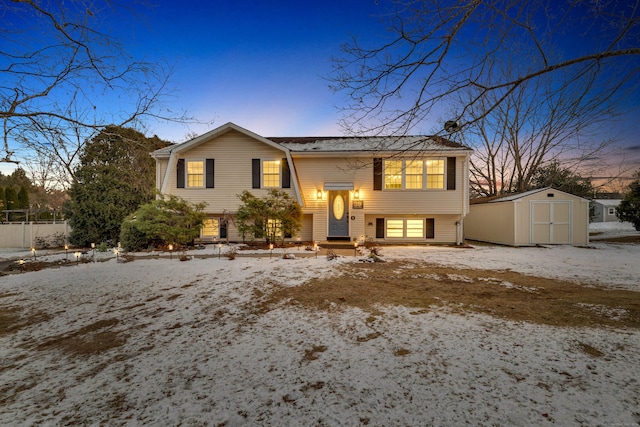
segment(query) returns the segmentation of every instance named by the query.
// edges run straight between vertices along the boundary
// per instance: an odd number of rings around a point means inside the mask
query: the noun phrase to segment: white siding
[[[456,229],[455,222],[460,220],[468,208],[468,194],[466,157],[457,157],[456,170],[456,190],[390,190],[374,191],[373,158],[320,158],[298,157],[293,153],[293,158],[303,196],[306,202],[304,213],[312,213],[314,217],[313,238],[320,241],[326,239],[328,223],[328,195],[325,191],[321,200],[317,199],[317,191],[323,189],[324,183],[339,182],[353,183],[354,189],[359,191],[359,200],[363,202],[363,209],[352,209],[353,193],[349,204],[350,228],[350,238],[355,239],[361,236],[372,236],[371,231],[365,216],[382,217],[439,217],[442,227],[436,227],[436,242],[456,242]],[[375,222],[372,235],[375,236]]]
[[[297,182],[303,204],[303,228],[299,234],[303,241],[322,241],[327,238],[328,222],[328,191],[323,191],[321,199],[316,194],[328,183],[352,183],[354,190],[358,190],[362,209],[353,208],[354,191],[350,191],[350,199],[347,205],[349,221],[349,235],[353,240],[363,236],[375,236],[375,219],[373,233],[370,227],[368,218],[388,217],[403,218],[436,218],[436,237],[429,242],[456,242],[456,221],[461,221],[468,209],[468,153],[456,153],[456,190],[390,190],[374,191],[373,156],[333,156],[316,153],[312,155],[292,153],[291,188],[283,190],[295,198]],[[223,134],[218,133],[207,140],[195,141],[192,148],[186,150],[170,161],[163,159],[157,161],[157,172],[158,186],[167,193],[179,196],[194,203],[206,202],[205,212],[219,216],[226,212],[235,212],[239,205],[238,195],[245,189],[258,197],[264,196],[268,189],[252,189],[252,159],[272,160],[285,158],[287,153],[254,136],[232,129]],[[215,159],[214,188],[177,188],[176,159],[194,160]],[[242,240],[231,223],[228,228],[229,240]],[[437,157],[446,159],[446,154]]]
[[[167,193],[173,194],[196,203],[203,202],[207,203],[206,212],[211,213],[218,213],[224,210],[234,212],[238,207],[240,202],[237,196],[245,190],[249,191],[257,197],[261,197],[267,194],[268,189],[252,189],[252,159],[256,158],[265,159],[282,159],[286,156],[284,152],[236,131],[230,131],[210,142],[205,142],[178,156],[183,159],[214,159],[214,182],[215,188],[177,188],[177,174],[172,170],[168,175],[169,180],[167,188]],[[295,192],[293,188],[282,189],[295,199]]]

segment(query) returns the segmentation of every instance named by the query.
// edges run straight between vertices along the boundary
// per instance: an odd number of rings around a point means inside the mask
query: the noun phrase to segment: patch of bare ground
[[[314,279],[299,287],[278,287],[263,300],[263,309],[268,309],[284,301],[309,308],[325,310],[335,305],[357,307],[375,314],[381,314],[377,307],[388,305],[403,306],[417,309],[414,313],[423,313],[434,307],[447,307],[456,312],[473,312],[482,313],[514,321],[521,321],[545,325],[573,327],[593,327],[640,328],[640,292],[602,288],[559,280],[529,276],[510,271],[463,269],[408,262],[389,262],[345,265],[341,277]]]
[[[26,312],[18,307],[10,306],[4,306],[0,305],[0,337],[7,334],[12,333],[24,327],[27,327],[50,319],[52,317],[45,313],[39,312]]]
[[[608,237],[598,238],[598,235],[592,236],[590,234],[590,240],[600,242],[619,243],[640,244],[640,234],[634,235],[615,237]]]
[[[79,356],[97,354],[120,346],[127,342],[128,335],[122,332],[112,329],[120,322],[116,319],[112,318],[95,322],[80,329],[74,332],[53,337],[37,346],[37,350],[44,350],[56,348],[70,354]]]

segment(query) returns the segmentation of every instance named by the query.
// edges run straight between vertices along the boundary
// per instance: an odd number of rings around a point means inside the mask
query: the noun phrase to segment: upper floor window
[[[384,189],[402,189],[402,180],[403,160],[385,160],[384,164],[385,168],[384,179]]]
[[[280,168],[281,160],[262,160],[262,188],[275,187],[280,187]]]
[[[204,161],[201,160],[195,161],[190,160],[186,162],[187,164],[187,187],[204,187]]]
[[[412,160],[410,161],[406,161],[405,166],[405,189],[423,189],[423,180],[424,162],[420,160]]]
[[[426,164],[427,184],[426,188],[431,189],[444,189],[444,173],[445,169],[444,164],[444,160],[440,159],[435,159],[433,160],[426,160],[425,162]]]
[[[436,159],[420,160],[415,159],[411,160],[384,160],[384,188],[389,190],[402,189],[414,190],[431,189],[444,189],[445,181],[445,161],[442,159]]]

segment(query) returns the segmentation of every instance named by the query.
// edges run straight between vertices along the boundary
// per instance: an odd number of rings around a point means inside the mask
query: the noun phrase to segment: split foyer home
[[[414,136],[394,137],[291,137],[266,138],[232,123],[228,123],[186,142],[154,151],[151,155],[156,159],[157,187],[161,193],[175,195],[194,203],[205,202],[208,217],[201,232],[202,240],[227,239],[234,242],[243,240],[231,221],[222,220],[236,211],[240,203],[238,196],[246,189],[259,198],[273,188],[281,189],[298,201],[303,211],[302,228],[296,236],[285,236],[287,240],[313,241],[370,239],[386,243],[461,243],[463,222],[469,210],[469,159],[472,149],[439,137]]]

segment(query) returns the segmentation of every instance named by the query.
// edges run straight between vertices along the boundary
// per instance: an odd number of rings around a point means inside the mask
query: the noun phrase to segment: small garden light
[[[354,257],[357,257],[357,251],[358,245],[358,241],[354,241]]]
[[[168,247],[170,254],[170,260],[172,260],[172,252],[174,248],[173,244],[169,244]]]
[[[66,244],[64,245],[65,253],[65,261],[68,261],[68,248],[69,248],[68,244]]]
[[[32,247],[31,250],[34,260],[38,259],[37,258],[36,251],[35,247]]]
[[[24,271],[24,267],[25,261],[24,259],[20,259],[17,263],[19,264],[21,273],[25,272]]]
[[[95,243],[91,243],[92,253],[93,261],[96,262],[95,253],[96,244]]]
[[[269,244],[270,254],[270,258],[272,258],[272,254],[274,246],[273,243],[271,243]]]
[[[313,248],[315,252],[316,258],[316,260],[318,256],[318,252],[319,248],[317,243],[315,241],[314,244]]]
[[[81,255],[81,252],[77,251],[74,254],[76,258],[76,262],[78,266],[79,264],[79,259]]]
[[[114,248],[113,251],[116,256],[116,259],[118,263],[119,261],[119,254],[120,252],[118,248]]]
[[[217,244],[219,255],[219,260],[221,257],[221,249],[223,245],[221,242]]]
[[[299,235],[296,239],[296,245],[298,246],[298,250],[300,250],[301,241],[301,237]]]

